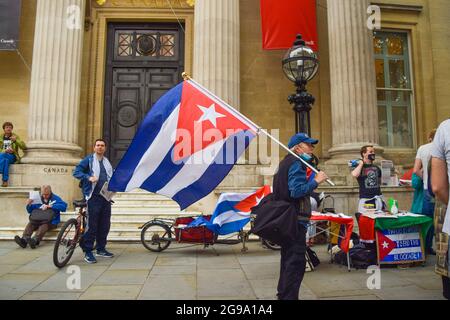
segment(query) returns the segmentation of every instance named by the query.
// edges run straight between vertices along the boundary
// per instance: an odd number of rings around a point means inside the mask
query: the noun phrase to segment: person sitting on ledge
[[[2,187],[7,187],[9,178],[9,168],[10,164],[14,163],[18,163],[20,160],[19,152],[19,148],[23,150],[26,148],[25,144],[18,135],[12,132],[13,128],[13,124],[10,122],[5,122],[2,127],[4,131],[4,134],[0,136],[0,172],[2,175]]]
[[[45,185],[41,187],[41,203],[37,204],[32,204],[34,199],[28,199],[26,209],[30,216],[30,220],[25,229],[22,237],[15,236],[14,240],[21,248],[26,248],[28,243],[32,249],[36,248],[48,230],[55,229],[60,222],[60,212],[65,212],[67,208],[67,203],[63,201],[60,197],[53,193],[50,185]],[[53,216],[50,212],[50,216],[49,220],[43,220],[39,221],[37,218],[33,218],[33,214],[39,214],[42,216],[42,211],[53,211]],[[32,235],[36,230],[34,238]]]

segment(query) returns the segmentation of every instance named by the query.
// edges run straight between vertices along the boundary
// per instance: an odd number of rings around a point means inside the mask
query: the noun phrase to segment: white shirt
[[[447,166],[447,174],[450,183],[450,119],[443,122],[439,127],[436,133],[431,154],[434,157],[442,160],[446,162]],[[443,231],[449,235],[450,235],[450,203],[447,204],[447,209],[443,227]],[[450,196],[450,189],[449,191],[449,198]]]
[[[428,190],[428,165],[431,158],[431,152],[433,144],[429,143],[425,145],[420,146],[417,152],[416,159],[420,159],[422,163],[423,176],[423,180],[424,190]]]

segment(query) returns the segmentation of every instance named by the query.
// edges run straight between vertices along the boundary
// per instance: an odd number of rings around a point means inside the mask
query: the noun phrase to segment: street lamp
[[[310,121],[310,111],[315,101],[315,98],[307,92],[306,87],[307,82],[314,78],[318,70],[318,64],[319,62],[317,56],[311,48],[306,45],[300,34],[298,34],[293,46],[286,53],[282,61],[283,70],[288,79],[295,83],[297,88],[296,93],[288,97],[289,104],[294,104],[293,110],[296,112],[296,132],[304,132],[309,135],[311,134]]]

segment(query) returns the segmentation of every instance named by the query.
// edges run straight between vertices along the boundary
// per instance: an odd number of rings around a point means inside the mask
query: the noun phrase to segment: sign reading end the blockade
[[[377,248],[378,264],[398,264],[425,261],[424,253],[423,240],[420,231],[420,226],[414,226],[410,227],[405,227],[396,229],[376,230],[376,240]]]

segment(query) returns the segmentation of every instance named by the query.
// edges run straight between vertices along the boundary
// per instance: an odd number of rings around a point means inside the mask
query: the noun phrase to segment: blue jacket
[[[308,180],[306,172],[306,167],[300,161],[296,161],[289,167],[288,178],[288,185],[291,198],[299,198],[307,196],[310,196],[313,191],[319,186],[316,181],[312,179]]]
[[[50,198],[49,201],[55,201],[52,206],[53,211],[55,212],[55,216],[51,222],[51,224],[56,225],[60,223],[60,212],[65,212],[67,208],[67,203],[63,201],[60,197],[52,193]],[[35,209],[39,209],[40,208],[42,204],[32,204],[26,206],[26,209],[29,214]]]
[[[85,199],[89,199],[92,193],[93,189],[93,183],[89,181],[89,178],[94,175],[94,154],[90,154],[83,159],[75,168],[74,173],[73,171],[73,176],[81,181],[81,186],[83,194]],[[111,172],[108,176],[108,181],[110,177],[111,173],[112,174]]]
[[[92,191],[92,182],[89,181],[89,179],[93,174],[93,154],[91,154],[82,159],[81,161],[76,167],[73,173],[73,176],[81,181],[81,186],[83,194],[85,198],[89,197]]]

